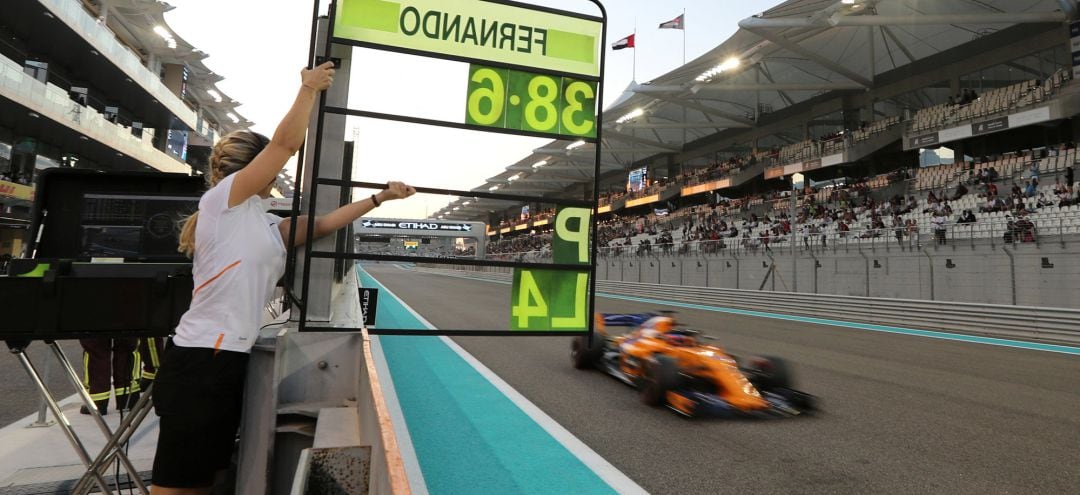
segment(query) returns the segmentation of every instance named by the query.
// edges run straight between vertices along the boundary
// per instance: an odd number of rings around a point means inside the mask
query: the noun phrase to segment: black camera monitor
[[[203,179],[182,174],[146,173],[107,173],[74,169],[49,169],[42,174],[37,190],[31,233],[36,242],[31,244],[31,256],[40,259],[69,259],[80,261],[108,258],[130,262],[190,262],[177,249],[182,221],[198,209],[198,201],[205,187]]]
[[[109,193],[105,194],[86,193],[82,197],[82,207],[78,258],[114,258],[156,260],[175,257],[182,219],[198,209],[199,196],[187,196]]]

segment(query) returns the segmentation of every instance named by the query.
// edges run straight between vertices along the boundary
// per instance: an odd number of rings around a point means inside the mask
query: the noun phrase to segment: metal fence
[[[599,293],[727,308],[895,327],[943,331],[1002,338],[1016,338],[1056,344],[1080,345],[1080,310],[1058,308],[866,297],[685,286],[599,280],[596,286]],[[420,267],[421,270],[457,275],[467,270],[468,276],[506,281],[511,275],[500,270],[488,271],[488,267],[462,267],[459,271]]]

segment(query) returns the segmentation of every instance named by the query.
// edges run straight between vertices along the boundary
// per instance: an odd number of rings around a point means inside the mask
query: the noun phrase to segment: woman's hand
[[[389,182],[386,190],[382,191],[378,194],[380,201],[403,199],[411,196],[416,193],[416,189],[401,182]]]
[[[333,61],[328,61],[312,69],[304,69],[301,71],[302,85],[317,91],[324,91],[332,85],[335,72]]]

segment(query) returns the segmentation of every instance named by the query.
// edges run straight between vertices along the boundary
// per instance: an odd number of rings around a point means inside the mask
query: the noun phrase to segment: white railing
[[[42,83],[24,72],[21,66],[7,58],[0,56],[0,94],[30,109],[42,118],[47,118],[60,123],[90,138],[162,171],[190,173],[190,166],[153,147],[153,131],[144,130],[142,139],[132,135],[130,130],[109,121],[92,108],[79,105],[73,101],[65,91],[54,85]]]

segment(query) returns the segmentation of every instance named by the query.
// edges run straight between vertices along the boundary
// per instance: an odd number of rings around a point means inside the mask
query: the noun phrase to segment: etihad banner
[[[6,181],[0,181],[0,196],[9,197],[29,201],[33,199],[34,187]]]
[[[338,0],[334,27],[334,37],[387,47],[469,60],[494,62],[516,66],[598,78],[600,74],[598,51],[602,30],[602,22],[571,13],[562,14],[494,1],[469,0]]]
[[[385,229],[408,230],[470,232],[473,226],[468,223],[452,223],[429,221],[422,221],[362,219],[360,221],[360,227],[364,229]]]

